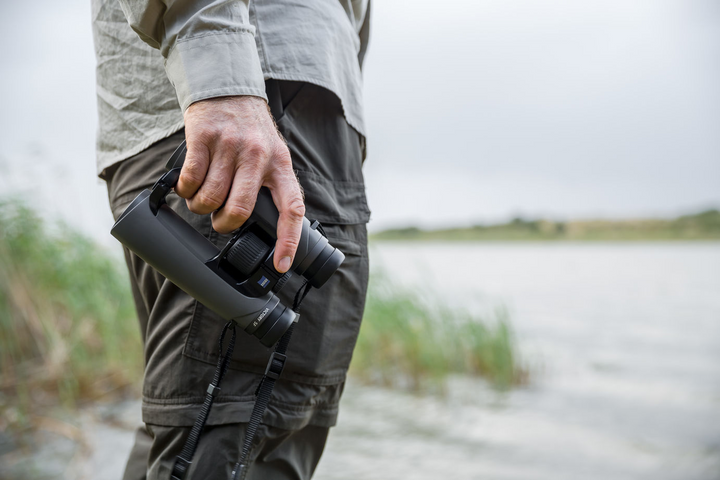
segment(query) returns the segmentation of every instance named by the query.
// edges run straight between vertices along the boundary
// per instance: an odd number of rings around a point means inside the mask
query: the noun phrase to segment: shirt
[[[132,156],[183,128],[183,112],[194,102],[208,98],[232,95],[253,95],[266,99],[264,79],[290,80],[307,82],[329,89],[340,99],[347,122],[364,137],[361,67],[369,35],[369,0],[118,0],[92,0],[93,31],[97,63],[96,75],[99,124],[97,134],[97,172],[101,176],[106,168]]]

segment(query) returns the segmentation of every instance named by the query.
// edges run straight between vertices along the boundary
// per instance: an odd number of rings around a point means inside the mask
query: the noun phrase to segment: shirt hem
[[[114,155],[108,159],[102,160],[98,159],[97,166],[97,175],[100,179],[105,180],[104,178],[106,170],[114,165],[142,152],[152,145],[174,134],[184,128],[184,120],[173,125],[167,129],[161,131],[149,137],[142,142],[132,147]]]

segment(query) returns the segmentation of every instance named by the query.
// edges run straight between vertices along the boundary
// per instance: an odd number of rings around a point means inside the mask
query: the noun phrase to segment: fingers
[[[231,186],[232,179],[235,172],[235,155],[233,151],[225,149],[218,151],[212,152],[213,158],[206,175],[200,187],[192,197],[187,200],[188,208],[193,212],[197,214],[207,214],[216,210],[222,206],[226,199]]]
[[[283,144],[279,152],[270,155],[263,149],[246,148],[240,155],[229,149],[224,152],[213,153],[213,160],[207,168],[207,172],[199,187],[186,183],[187,191],[194,186],[195,192],[188,200],[188,208],[196,214],[205,214],[213,212],[212,219],[213,228],[220,233],[229,233],[240,227],[250,216],[254,209],[259,189],[264,184],[269,187],[279,214],[277,229],[277,242],[273,260],[276,271],[284,274],[291,268],[301,235],[305,208],[301,189],[293,172],[289,153]],[[192,168],[191,172],[200,171]],[[270,165],[270,172],[266,171]]]
[[[294,175],[289,150],[279,136],[264,99],[252,96],[231,96],[201,100],[190,105],[184,115],[188,153],[175,189],[179,196],[188,199],[188,208],[199,215],[214,212],[212,219],[214,229],[220,233],[228,233],[240,227],[252,214],[260,187],[264,185],[269,186],[279,213],[277,232],[278,237],[274,259],[274,265],[277,271],[284,273],[291,267],[300,238],[305,209],[301,189]]]
[[[177,183],[175,187],[175,191],[180,197],[189,198],[195,194],[202,184],[208,170],[210,162],[210,151],[205,143],[198,141],[193,141],[193,138],[188,138],[187,143],[187,151],[185,160]]]
[[[276,247],[273,261],[275,269],[282,274],[291,268],[300,239],[305,209],[302,192],[293,171],[289,153],[283,144],[274,154],[269,155],[262,149],[247,149],[235,174],[225,205],[214,213],[212,219],[214,229],[220,233],[228,233],[240,227],[252,215],[260,187],[264,184],[269,187],[279,212]],[[273,165],[268,173],[263,166]]]
[[[213,214],[212,219],[213,228],[220,233],[228,233],[240,227],[250,216],[254,209],[257,197],[262,181],[262,177],[255,172],[256,168],[251,162],[242,163],[235,174],[231,188],[226,202],[224,206]]]
[[[287,272],[292,265],[301,236],[303,220],[305,213],[305,206],[301,190],[296,178],[291,170],[289,174],[285,174],[280,178],[277,187],[271,186],[271,192],[279,213],[279,217],[277,229],[277,239],[274,257],[274,265],[276,270],[281,273]]]

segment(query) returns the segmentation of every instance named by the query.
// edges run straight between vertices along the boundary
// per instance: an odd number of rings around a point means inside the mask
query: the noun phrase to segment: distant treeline
[[[384,230],[371,236],[376,240],[496,241],[636,241],[693,240],[720,240],[720,211],[713,209],[696,214],[684,216],[673,219],[601,220],[581,220],[561,222],[541,219],[535,220],[516,218],[507,223],[486,225],[482,224],[470,227],[433,230],[424,230],[414,227]]]

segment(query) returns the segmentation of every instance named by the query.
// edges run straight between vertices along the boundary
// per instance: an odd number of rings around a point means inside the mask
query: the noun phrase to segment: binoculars
[[[323,234],[319,222],[303,219],[301,239],[291,268],[285,275],[276,271],[273,262],[279,213],[267,188],[260,188],[253,214],[220,250],[172,210],[165,201],[167,195],[177,182],[186,154],[186,146],[184,141],[172,155],[166,165],[167,172],[156,182],[152,189],[141,192],[120,216],[110,233],[123,244],[177,286],[225,319],[234,321],[248,333],[257,337],[263,345],[270,347],[278,341],[296,319],[296,313],[281,303],[276,295],[294,273],[303,276],[310,285],[317,288],[323,285],[341,265],[345,258],[342,252],[331,245]]]

